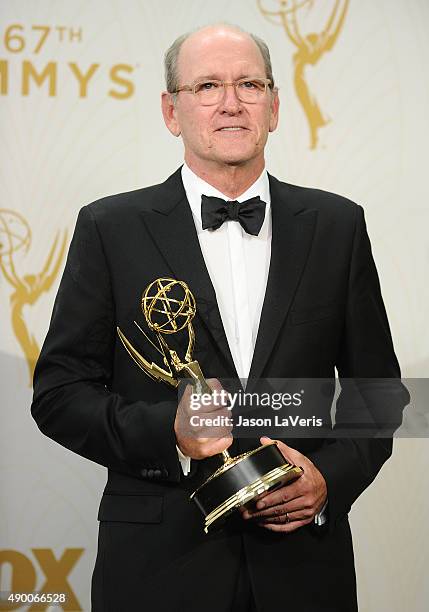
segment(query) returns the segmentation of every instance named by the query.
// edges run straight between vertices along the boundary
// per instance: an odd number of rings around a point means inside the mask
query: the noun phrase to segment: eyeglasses
[[[182,91],[187,91],[193,93],[196,97],[201,105],[214,105],[220,103],[224,96],[226,86],[233,86],[235,90],[237,98],[241,101],[247,103],[257,103],[261,101],[266,93],[267,87],[271,88],[272,84],[270,79],[260,78],[244,78],[231,82],[227,82],[220,80],[209,80],[199,81],[192,85],[185,85],[178,88],[172,93],[176,94]]]

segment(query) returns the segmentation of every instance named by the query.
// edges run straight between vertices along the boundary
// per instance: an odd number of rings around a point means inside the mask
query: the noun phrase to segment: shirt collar
[[[197,222],[197,229],[202,231],[201,218],[201,196],[203,195],[218,197],[230,201],[232,199],[221,192],[198,176],[184,163],[181,171],[182,179],[187,198],[194,217]],[[265,216],[267,220],[271,202],[268,175],[265,168],[256,181],[242,194],[235,199],[239,202],[258,196],[266,203]]]

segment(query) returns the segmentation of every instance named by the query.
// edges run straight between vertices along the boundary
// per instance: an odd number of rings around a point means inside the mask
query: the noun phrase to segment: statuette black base
[[[302,468],[288,463],[274,441],[273,442],[229,459],[194,492],[191,497],[205,516],[205,532],[222,526],[227,518],[239,508],[254,503],[260,495],[299,477],[303,472]]]

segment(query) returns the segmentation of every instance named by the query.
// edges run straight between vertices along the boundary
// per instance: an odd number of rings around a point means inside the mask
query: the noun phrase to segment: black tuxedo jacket
[[[177,392],[146,377],[131,360],[116,335],[117,324],[138,346],[142,344],[132,320],[141,320],[140,303],[142,291],[154,278],[166,276],[186,280],[197,300],[195,355],[206,377],[231,378],[237,376],[217,306],[215,293],[203,259],[179,169],[164,184],[102,199],[81,209],[48,332],[35,372],[35,392],[31,412],[42,432],[67,448],[108,468],[108,478],[99,509],[100,528],[92,597],[94,610],[229,611],[239,564],[247,563],[258,610],[272,610],[282,603],[285,610],[344,612],[357,609],[353,555],[347,514],[354,500],[372,481],[391,452],[391,439],[285,439],[313,461],[327,480],[329,503],[328,527],[320,530],[308,526],[289,534],[277,534],[239,520],[208,536],[203,533],[203,518],[188,498],[207,462],[202,460],[189,478],[184,478],[177,456],[173,426],[177,407]],[[283,183],[270,176],[272,207],[272,255],[267,286],[250,378],[332,377],[336,366],[341,377],[396,378],[400,376],[361,207],[337,195]],[[391,394],[390,409],[398,413],[406,401],[400,384]],[[257,439],[234,441],[233,453],[258,445]],[[346,397],[339,397],[336,416],[348,413]]]

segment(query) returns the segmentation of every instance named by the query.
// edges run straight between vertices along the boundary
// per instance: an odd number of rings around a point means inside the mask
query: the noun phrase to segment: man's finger
[[[309,507],[304,497],[301,496],[289,502],[271,506],[270,507],[260,511],[256,510],[245,510],[242,517],[246,519],[250,518],[258,520],[259,519],[265,519],[271,517],[275,517],[295,512],[299,511],[307,513],[300,518],[306,518]]]
[[[221,453],[225,450],[230,447],[233,441],[233,436],[227,436],[217,440],[213,440],[213,443],[207,445],[206,447],[207,451],[205,456],[213,456]]]
[[[300,479],[297,480],[289,484],[283,486],[267,494],[256,502],[256,509],[260,510],[283,503],[289,502],[302,496],[303,494],[303,488],[302,483],[298,483]]]
[[[281,524],[286,523],[291,521],[304,520],[308,519],[311,520],[314,518],[315,514],[313,509],[309,507],[305,507],[293,512],[286,511],[282,509],[272,516],[252,517],[252,520],[262,524],[270,523],[277,524]]]

